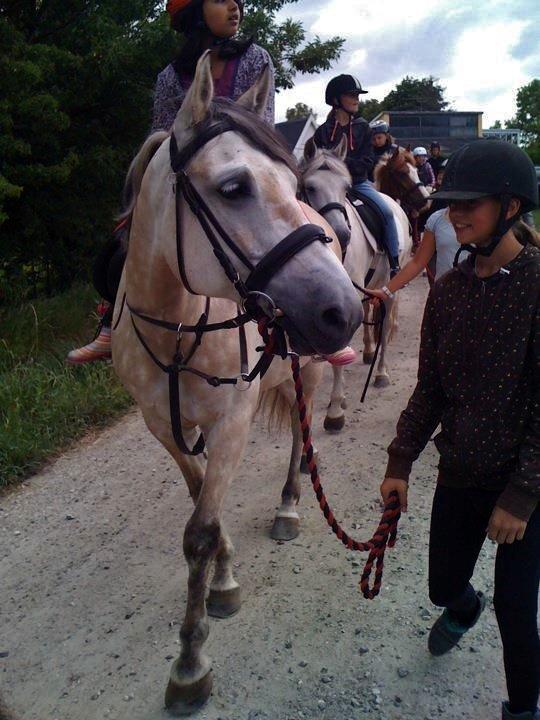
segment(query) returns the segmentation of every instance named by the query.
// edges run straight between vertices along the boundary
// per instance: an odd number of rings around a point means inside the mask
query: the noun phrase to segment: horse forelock
[[[350,174],[345,163],[338,158],[331,150],[325,149],[318,149],[313,158],[309,160],[304,159],[300,166],[303,179],[305,180],[313,173],[321,171],[328,171],[339,176],[349,184],[351,181]]]
[[[283,163],[299,181],[300,177],[297,160],[290,151],[284,138],[272,127],[255,113],[248,110],[239,104],[227,98],[214,98],[206,117],[195,129],[196,134],[203,131],[219,120],[226,118],[231,121],[235,129],[257,149],[275,161]]]

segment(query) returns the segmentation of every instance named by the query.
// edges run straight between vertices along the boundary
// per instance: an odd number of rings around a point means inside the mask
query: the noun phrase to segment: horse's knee
[[[208,558],[213,556],[217,551],[219,545],[221,532],[219,520],[215,519],[205,523],[191,519],[186,526],[183,544],[184,552],[186,559]]]

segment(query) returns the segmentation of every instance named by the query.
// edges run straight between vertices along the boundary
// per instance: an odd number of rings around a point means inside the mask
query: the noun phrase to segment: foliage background
[[[0,303],[43,294],[50,295],[69,288],[75,280],[88,278],[96,249],[111,231],[125,172],[137,148],[147,134],[151,118],[152,92],[157,74],[175,57],[181,38],[171,31],[162,1],[150,0],[4,0],[0,9]],[[245,30],[270,51],[276,64],[277,88],[292,87],[294,75],[327,69],[339,56],[344,41],[337,37],[324,42],[316,37],[308,42],[302,24],[292,21],[276,22],[276,14],[288,0],[265,0],[256,3],[247,0]]]

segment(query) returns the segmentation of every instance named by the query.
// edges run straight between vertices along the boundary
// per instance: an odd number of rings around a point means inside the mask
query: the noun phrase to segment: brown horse
[[[424,184],[420,180],[412,151],[397,146],[393,153],[385,154],[379,161],[374,171],[375,184],[378,190],[393,198],[400,204],[408,217],[412,232],[413,252],[417,247],[420,241],[420,236],[418,230],[418,216],[422,210],[429,207],[429,193]]]

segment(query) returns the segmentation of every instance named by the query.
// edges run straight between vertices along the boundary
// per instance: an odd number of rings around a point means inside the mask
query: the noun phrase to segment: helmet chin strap
[[[459,258],[462,252],[469,252],[473,257],[480,256],[488,257],[492,255],[502,238],[512,227],[518,219],[518,214],[514,215],[509,218],[506,217],[511,199],[511,195],[503,195],[499,197],[501,201],[500,210],[496,226],[490,243],[486,246],[482,247],[478,247],[474,244],[470,245],[464,245],[459,248],[454,259],[453,266],[456,267],[459,261]]]

